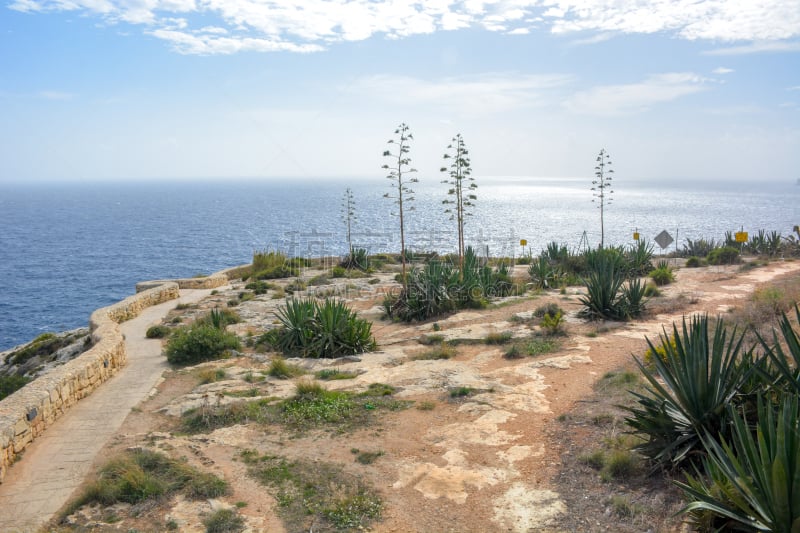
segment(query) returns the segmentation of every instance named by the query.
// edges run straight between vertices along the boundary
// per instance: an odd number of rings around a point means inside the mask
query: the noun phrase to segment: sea
[[[355,219],[352,223],[352,244],[373,253],[400,251],[397,211],[388,179],[369,180],[198,180],[95,183],[0,184],[0,351],[27,342],[42,333],[86,326],[92,311],[134,294],[136,282],[154,279],[189,277],[251,262],[253,251],[271,250],[304,257],[342,255],[348,250],[343,216],[344,190],[351,188],[355,204]],[[722,239],[727,231],[777,231],[786,237],[800,221],[800,186],[794,183],[702,183],[672,180],[653,182],[616,179],[613,193],[602,204],[605,245],[631,245],[635,231],[650,242],[663,231],[673,240],[665,249],[655,244],[656,253],[672,252],[691,239]],[[536,255],[552,240],[576,250],[599,245],[601,233],[601,208],[591,189],[591,178],[477,178],[477,199],[465,222],[466,242],[493,256]],[[447,186],[436,182],[415,184],[414,201],[406,201],[406,245],[410,250],[448,252],[456,250],[457,225],[446,212]]]

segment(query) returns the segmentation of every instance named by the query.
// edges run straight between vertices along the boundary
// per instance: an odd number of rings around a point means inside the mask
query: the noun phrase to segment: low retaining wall
[[[188,278],[171,280],[154,280],[137,283],[136,288],[137,293],[157,287],[169,282],[177,283],[180,289],[213,289],[227,284],[230,280],[234,279],[241,278],[250,271],[252,265],[248,264],[229,268],[205,277]]]
[[[119,324],[140,314],[144,308],[177,298],[179,294],[179,283],[164,281],[159,285],[129,297],[111,306],[96,310],[90,317],[90,327],[93,344],[92,348],[65,364],[36,379],[0,402],[0,482],[2,482],[8,468],[25,448],[70,407],[78,401],[88,395],[126,364],[126,350]]]

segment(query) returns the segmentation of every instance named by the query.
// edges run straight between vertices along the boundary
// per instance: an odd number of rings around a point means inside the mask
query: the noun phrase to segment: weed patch
[[[369,484],[331,464],[298,460],[290,461],[285,458],[265,455],[260,457],[254,452],[241,454],[244,461],[248,466],[248,474],[262,484],[270,488],[278,503],[278,513],[288,531],[308,531],[313,530],[326,531],[344,531],[368,529],[371,523],[380,518],[383,504],[378,494]]]

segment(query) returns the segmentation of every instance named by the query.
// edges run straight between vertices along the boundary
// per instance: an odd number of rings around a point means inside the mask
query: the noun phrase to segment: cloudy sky
[[[47,180],[103,180],[224,177],[371,178],[383,176],[381,154],[398,123],[409,123],[416,139],[411,154],[421,176],[436,176],[444,150],[455,133],[462,133],[471,153],[475,176],[591,177],[596,154],[603,147],[611,154],[618,173],[637,180],[800,180],[800,0],[67,0],[3,0],[0,19],[0,182]]]

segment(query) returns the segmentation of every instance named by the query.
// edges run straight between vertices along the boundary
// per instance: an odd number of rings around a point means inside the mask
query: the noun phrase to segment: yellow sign
[[[634,232],[633,234],[633,238],[635,241],[639,241],[640,236],[639,232]]]
[[[525,246],[527,245],[527,240],[523,239],[520,240],[520,245],[524,247]]]
[[[741,231],[735,233],[735,241],[738,243],[746,243],[748,240],[748,233],[743,231]]]

